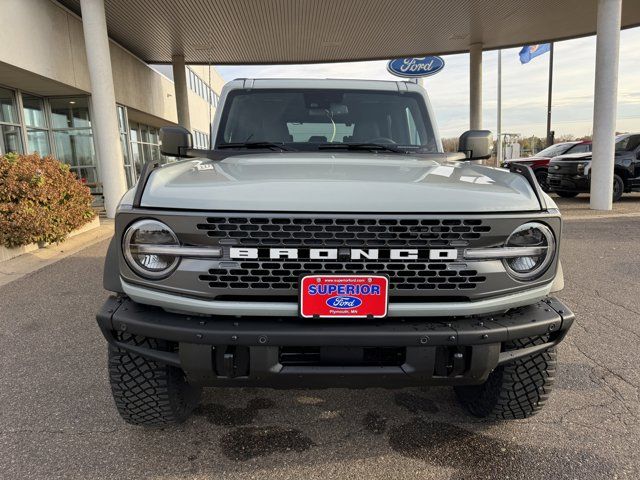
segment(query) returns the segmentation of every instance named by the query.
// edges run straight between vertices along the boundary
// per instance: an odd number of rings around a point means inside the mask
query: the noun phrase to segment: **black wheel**
[[[624,192],[625,185],[623,180],[619,175],[615,174],[614,173],[613,182],[613,196],[612,201],[615,202],[619,200],[622,196]]]
[[[562,191],[555,191],[560,197],[565,198],[571,198],[576,197],[579,193],[580,192]]]
[[[556,371],[556,351],[554,347],[542,352],[496,368],[484,384],[475,386],[463,386],[455,387],[456,394],[463,407],[474,416],[483,418],[506,419],[521,419],[529,417],[537,413],[545,404],[554,382]],[[524,339],[513,342],[511,348],[523,348],[544,343],[547,339],[539,337],[535,339]]]
[[[541,169],[536,171],[535,172],[535,176],[540,186],[543,191],[548,193],[550,190],[547,182],[547,178],[548,174],[547,170]]]
[[[149,426],[160,426],[184,422],[198,403],[202,389],[188,384],[182,370],[153,361],[116,347],[109,345],[108,359],[110,384],[116,407],[121,417],[129,424]],[[169,345],[162,341],[128,334],[120,334],[119,340],[139,346],[169,351]]]

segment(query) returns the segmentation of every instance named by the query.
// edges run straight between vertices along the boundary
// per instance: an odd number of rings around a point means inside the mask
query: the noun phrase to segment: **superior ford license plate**
[[[341,318],[381,318],[387,316],[389,282],[388,277],[381,275],[310,275],[302,277],[300,284],[300,315],[305,318],[322,317]]]

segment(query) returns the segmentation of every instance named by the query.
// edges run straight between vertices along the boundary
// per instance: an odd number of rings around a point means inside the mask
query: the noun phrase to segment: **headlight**
[[[147,219],[138,221],[127,228],[123,240],[123,253],[129,267],[141,276],[152,279],[158,279],[168,276],[176,267],[179,262],[180,257],[171,254],[171,247],[179,246],[179,242],[174,232],[167,225],[155,220]]]
[[[522,253],[532,252],[526,255],[511,256],[502,260],[509,274],[516,279],[525,281],[537,278],[543,274],[551,264],[555,255],[556,245],[554,236],[550,228],[543,224],[535,222],[531,222],[522,225],[515,229],[506,241],[505,246],[516,254],[520,248]]]

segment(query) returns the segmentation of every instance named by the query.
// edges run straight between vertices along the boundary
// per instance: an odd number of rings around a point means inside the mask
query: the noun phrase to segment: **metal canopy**
[[[484,50],[509,47],[595,34],[597,0],[264,0],[104,0],[109,34],[115,40],[148,63],[170,63],[173,54],[183,54],[187,63],[196,64],[307,63],[396,58],[415,55],[468,52],[470,44],[482,42]],[[621,23],[623,28],[640,25],[640,0],[624,0]],[[80,15],[80,0],[59,0],[61,4]]]

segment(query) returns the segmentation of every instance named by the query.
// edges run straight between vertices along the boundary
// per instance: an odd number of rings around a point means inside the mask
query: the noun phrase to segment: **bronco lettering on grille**
[[[420,260],[424,259],[435,260],[456,260],[458,256],[458,249],[353,249],[343,248],[339,249],[325,248],[312,249],[284,248],[256,248],[230,247],[229,258],[236,260],[265,258],[274,260],[279,259],[295,260],[299,259],[320,260],[337,260],[337,258],[355,260],[367,259],[374,260],[382,259],[397,260]]]

